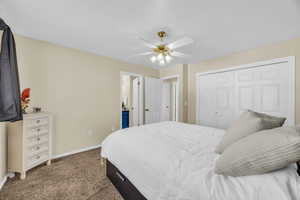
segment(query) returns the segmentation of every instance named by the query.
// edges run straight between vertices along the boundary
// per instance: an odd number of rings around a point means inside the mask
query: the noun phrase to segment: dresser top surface
[[[47,117],[51,115],[51,113],[47,112],[40,112],[38,113],[33,113],[23,114],[23,118],[26,119],[36,118],[41,117]]]

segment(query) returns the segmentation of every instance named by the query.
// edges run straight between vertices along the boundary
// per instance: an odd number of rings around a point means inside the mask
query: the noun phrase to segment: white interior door
[[[168,121],[170,120],[171,106],[171,83],[169,82],[163,82],[162,95],[162,110],[161,121]]]
[[[161,112],[162,100],[161,96],[162,90],[162,80],[155,78],[145,77],[145,124],[153,123],[158,122],[161,120]]]
[[[140,106],[140,86],[140,82],[138,77],[133,80],[132,91],[132,126],[139,126],[140,124],[140,110],[139,112]]]

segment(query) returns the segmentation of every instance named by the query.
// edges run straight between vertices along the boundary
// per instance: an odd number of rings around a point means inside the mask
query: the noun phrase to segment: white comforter
[[[214,174],[214,163],[218,156],[214,153],[214,149],[224,134],[223,130],[195,125],[191,125],[174,122],[163,122],[160,123],[125,129],[116,132],[107,137],[102,145],[102,156],[110,160],[137,188],[148,200],[300,200],[300,194],[299,193],[300,181],[295,169],[295,164],[289,167],[278,171],[262,175],[250,176],[235,178]]]

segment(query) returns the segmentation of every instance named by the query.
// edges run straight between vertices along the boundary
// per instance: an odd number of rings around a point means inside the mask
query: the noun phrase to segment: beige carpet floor
[[[0,200],[122,200],[122,198],[104,174],[104,169],[100,164],[100,149],[77,154],[59,159],[53,161],[51,166],[42,165],[29,171],[25,180],[20,180],[18,176],[8,180],[0,192]]]

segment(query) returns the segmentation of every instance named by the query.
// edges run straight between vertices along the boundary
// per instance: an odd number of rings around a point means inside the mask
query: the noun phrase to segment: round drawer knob
[[[38,150],[41,148],[39,146],[35,148]]]
[[[37,120],[37,123],[40,123],[40,120]]]
[[[39,159],[40,157],[41,156],[37,156],[36,159]]]
[[[40,128],[38,128],[37,130],[39,133],[40,129]]]
[[[40,141],[40,138],[38,136],[37,140]]]

